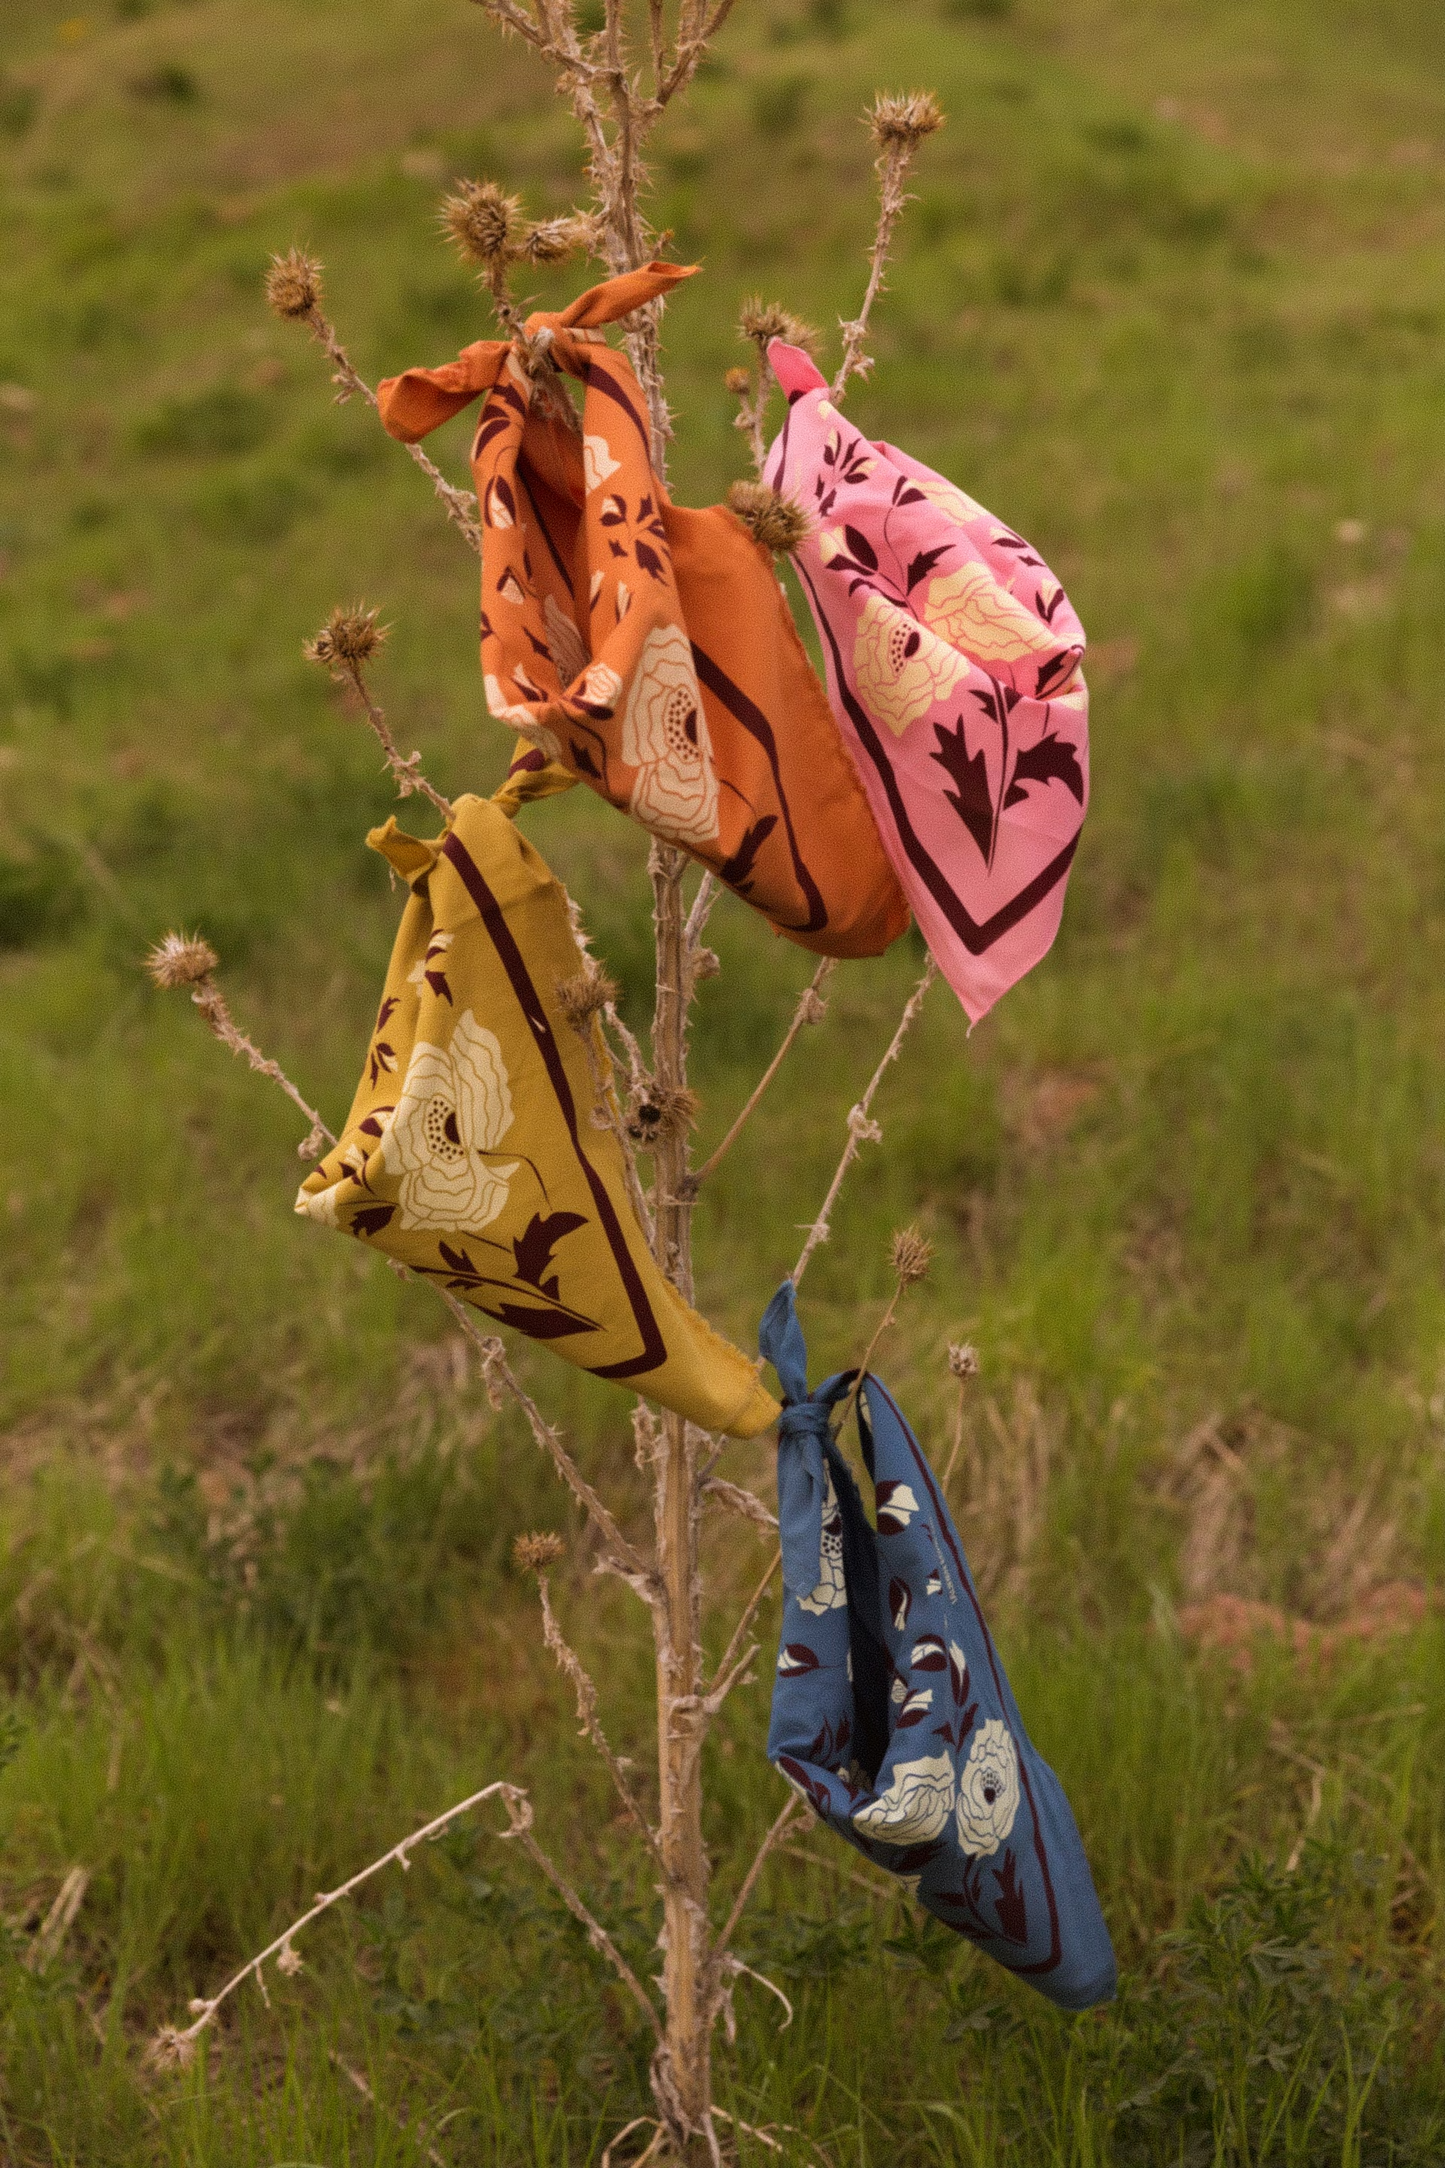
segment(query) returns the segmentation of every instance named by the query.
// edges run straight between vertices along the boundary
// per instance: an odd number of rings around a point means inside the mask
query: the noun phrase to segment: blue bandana
[[[783,1281],[763,1317],[759,1347],[779,1375],[786,1403],[778,1425],[778,1491],[785,1599],[767,1754],[827,1824],[874,1862],[905,1881],[928,1910],[1059,2005],[1076,2011],[1109,2000],[1117,1986],[1114,1957],[1076,1825],[1058,1779],[1031,1745],[987,1629],[960,1542],[930,1466],[897,1406],[876,1377],[866,1375],[857,1402],[860,1443],[875,1492],[875,1531],[847,1464],[829,1436],[830,1413],[851,1389],[855,1373],[839,1373],[809,1395],[806,1352],[791,1281]]]

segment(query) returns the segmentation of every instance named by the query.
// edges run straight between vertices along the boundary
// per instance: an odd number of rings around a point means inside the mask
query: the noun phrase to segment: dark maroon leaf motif
[[[398,997],[388,995],[383,998],[379,1008],[375,1029],[378,1033],[385,1027],[391,1015],[399,1005]]]
[[[426,984],[438,998],[444,998],[451,1006],[452,997],[448,981],[443,970],[436,969],[425,969],[423,975]]]
[[[908,1485],[899,1480],[883,1479],[875,1485],[876,1513],[876,1529],[879,1534],[887,1536],[901,1533],[917,1509],[917,1501]]]
[[[501,1300],[488,1312],[499,1320],[531,1338],[544,1341],[598,1329],[592,1321],[562,1309],[539,1309]]]
[[[612,556],[622,559],[626,559],[628,554],[625,544],[609,539],[609,549]]]
[[[494,415],[483,422],[477,433],[471,457],[475,460],[488,443],[512,426],[505,415]]]
[[[564,1236],[587,1223],[585,1217],[574,1212],[562,1211],[546,1215],[534,1214],[523,1234],[513,1238],[512,1245],[518,1278],[555,1300],[559,1299],[559,1283],[555,1275],[549,1280],[542,1278],[551,1264],[554,1248]]]
[[[393,1204],[382,1204],[361,1209],[352,1216],[349,1227],[349,1232],[362,1237],[374,1236],[385,1229],[395,1214],[397,1207]]]
[[[1039,668],[1036,686],[1036,697],[1043,700],[1061,687],[1072,674],[1079,657],[1080,649],[1070,648],[1046,660]]]
[[[914,1727],[924,1722],[931,1713],[933,1694],[931,1688],[917,1690],[906,1698],[897,1715],[895,1729],[900,1730]]]
[[[625,501],[621,496],[615,493],[609,493],[604,499],[599,514],[599,524],[606,526],[616,526],[625,524],[627,515]]]
[[[907,569],[906,582],[907,589],[910,594],[915,586],[930,573],[949,552],[952,544],[944,544],[930,550],[918,553],[911,561]]]
[[[534,633],[524,624],[523,631],[534,651],[538,656],[551,662],[553,660],[550,647],[543,641],[538,639]]]
[[[1057,586],[1046,601],[1041,587],[1035,597],[1035,607],[1042,620],[1051,625],[1054,617],[1065,600],[1063,589]]]
[[[889,1610],[895,1629],[900,1632],[905,1630],[912,1602],[911,1591],[906,1581],[895,1576],[890,1582],[888,1597]]]
[[[796,1642],[785,1644],[780,1654],[777,1667],[779,1672],[785,1676],[818,1670],[820,1663],[817,1653],[808,1645]]]
[[[574,766],[579,773],[601,780],[601,773],[588,747],[575,741],[569,741],[569,748]]]
[[[820,1817],[827,1816],[831,1806],[831,1797],[826,1785],[812,1775],[805,1765],[792,1756],[781,1756],[777,1765],[798,1786]]]
[[[961,718],[953,729],[935,724],[937,747],[931,757],[941,765],[954,784],[954,789],[945,791],[945,796],[969,831],[987,865],[991,860],[994,832],[994,805],[988,779],[986,755],[982,750],[969,754],[964,722]]]
[[[666,570],[663,560],[650,544],[639,539],[635,542],[634,553],[639,567],[653,579],[660,582],[665,580]]]
[[[911,1668],[930,1672],[948,1669],[948,1656],[942,1636],[932,1633],[923,1634],[915,1643],[910,1656]]]
[[[999,1891],[995,1901],[1000,1930],[1008,1941],[1021,1945],[1027,1943],[1028,1935],[1025,1895],[1018,1878],[1015,1854],[1010,1846],[1005,1852],[1003,1868],[991,1870]]]
[[[749,894],[753,869],[759,849],[777,824],[777,815],[768,815],[749,826],[735,851],[718,870],[718,878],[743,895]]]
[[[1029,794],[1023,786],[1030,781],[1046,783],[1052,780],[1060,780],[1082,807],[1084,800],[1084,779],[1075,744],[1053,733],[1048,733],[1033,746],[1020,750],[1015,763],[1013,777],[1004,800],[1005,809],[1028,798]]]
[[[920,1873],[945,1852],[945,1845],[940,1839],[900,1849],[888,1848],[886,1864],[896,1873],[903,1875]]]
[[[493,526],[516,524],[516,499],[505,476],[494,476],[487,488],[484,509],[485,524]],[[500,507],[506,518],[499,519],[496,515],[495,507]]]
[[[852,556],[861,567],[871,572],[878,570],[878,558],[868,538],[852,525],[844,524],[844,539]]]
[[[373,1109],[358,1125],[359,1133],[379,1139],[385,1133],[380,1117],[384,1114],[393,1112],[394,1108],[390,1106],[380,1106]]]
[[[381,1074],[395,1071],[397,1064],[395,1052],[389,1043],[383,1040],[378,1039],[373,1042],[369,1056],[370,1084],[375,1087]]]

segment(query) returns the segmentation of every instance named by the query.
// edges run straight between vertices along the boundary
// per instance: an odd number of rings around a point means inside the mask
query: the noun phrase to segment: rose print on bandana
[[[964,524],[976,519],[987,519],[992,516],[962,489],[940,477],[923,478],[915,476],[911,478],[911,486],[917,489],[925,499],[959,523]]]
[[[945,1753],[894,1766],[888,1786],[875,1800],[855,1810],[854,1824],[869,1836],[891,1844],[927,1843],[942,1835],[955,1800],[955,1777],[952,1759]]]
[[[971,562],[929,581],[921,610],[925,623],[956,648],[967,650],[982,663],[1013,663],[1030,654],[1049,651],[1058,644],[1049,626],[997,582],[985,565]]]
[[[958,1838],[962,1848],[971,1858],[984,1859],[994,1854],[1010,1836],[1018,1811],[1020,1794],[1017,1750],[1010,1731],[1000,1719],[988,1719],[976,1731],[966,1765],[959,1780],[957,1807]]]
[[[397,1106],[382,1146],[387,1172],[401,1175],[399,1197],[403,1228],[436,1227],[452,1232],[479,1232],[496,1218],[506,1203],[510,1179],[521,1162],[496,1164],[496,1148],[512,1124],[513,1111],[507,1074],[497,1037],[465,1010],[446,1048],[421,1040],[414,1047]]]
[[[623,718],[622,760],[637,770],[628,809],[642,824],[684,847],[706,845],[718,835],[718,787],[690,644],[680,627],[668,626],[648,632]]]
[[[933,631],[877,593],[869,593],[860,616],[854,647],[853,664],[861,694],[897,737],[930,711],[935,702],[944,700],[969,674],[969,662]]]

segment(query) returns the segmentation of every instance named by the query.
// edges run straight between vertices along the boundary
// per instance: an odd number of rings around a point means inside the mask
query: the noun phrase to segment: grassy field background
[[[1055,952],[976,1033],[936,989],[805,1289],[815,1367],[856,1359],[886,1296],[889,1228],[919,1220],[940,1257],[878,1362],[941,1462],[952,1417],[947,1342],[980,1347],[954,1498],[1029,1725],[1074,1799],[1125,1973],[1114,2011],[1066,2022],[811,1838],[769,1868],[742,1950],[795,1997],[794,2025],[745,1983],[719,2098],[799,2161],[1064,2164],[1428,2162],[1445,2152],[1441,1961],[1445,1398],[1445,672],[1445,14],[1426,0],[743,1],[691,101],[658,135],[653,213],[699,277],[665,319],[678,497],[710,503],[744,467],[725,389],[738,298],[757,287],[828,326],[856,306],[872,212],[863,105],[875,87],[936,86],[952,118],[925,154],[857,418],[944,470],[1034,540],[1067,584],[1093,640],[1095,798]],[[514,1417],[493,1414],[437,1304],[291,1214],[298,1123],[138,969],[146,942],[181,921],[214,940],[239,1015],[334,1120],[347,1104],[397,911],[363,831],[389,809],[371,742],[300,650],[332,604],[364,595],[396,626],[377,689],[443,791],[492,788],[508,753],[480,698],[473,567],[411,466],[259,303],[267,252],[300,240],[324,258],[334,317],[367,376],[447,358],[488,320],[433,231],[446,178],[494,174],[544,213],[574,200],[578,137],[544,77],[461,0],[214,0],[91,8],[8,0],[0,52],[0,1181],[4,1458],[0,1481],[0,2154],[19,2165],[584,2162],[646,2102],[645,2044],[568,1920],[494,1841],[463,1833],[310,1937],[301,1975],[239,1999],[201,2067],[147,2076],[142,2044],[310,1900],[450,1800],[501,1774],[535,1786],[541,1829],[649,1969],[647,1879],[582,1748],[508,1547],[521,1529],[574,1524]],[[856,1098],[919,964],[913,942],[835,976],[829,1016],[727,1163],[699,1219],[703,1303],[744,1345],[820,1199]],[[725,901],[695,1039],[703,1146],[720,1134],[779,1036],[809,962]],[[641,1017],[651,966],[641,835],[582,791],[527,816]],[[783,1795],[763,1758],[768,1671],[730,1702],[706,1769],[720,1892],[728,1892]],[[567,1628],[603,1673],[612,1734],[647,1741],[649,1667],[579,1539],[558,1583]],[[641,1506],[622,1400],[527,1349],[526,1374],[629,1513]],[[715,1649],[763,1554],[733,1523],[708,1534]],[[32,1969],[34,1930],[75,1864],[91,1879],[63,1948]],[[767,1446],[731,1449],[726,1472],[769,1488]],[[438,454],[460,476],[465,422]]]

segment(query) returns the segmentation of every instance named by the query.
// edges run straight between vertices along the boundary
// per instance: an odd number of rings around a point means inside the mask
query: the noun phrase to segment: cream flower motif
[[[929,1842],[942,1835],[955,1800],[955,1776],[952,1758],[945,1752],[909,1763],[895,1765],[887,1788],[874,1800],[854,1813],[854,1824],[871,1837],[890,1844],[907,1845]]]
[[[583,450],[585,488],[589,495],[620,469],[621,462],[612,457],[606,438],[597,434],[584,435]]]
[[[512,1124],[513,1111],[507,1073],[498,1039],[467,1010],[462,1012],[446,1047],[419,1040],[414,1047],[393,1118],[381,1145],[387,1172],[401,1175],[399,1198],[403,1228],[435,1227],[447,1232],[478,1233],[495,1219],[506,1203],[509,1182],[520,1162],[498,1165],[488,1158]]]
[[[621,751],[624,762],[637,770],[628,810],[645,826],[684,847],[711,843],[718,835],[718,786],[689,641],[681,628],[670,626],[649,631],[638,663],[623,720]]]
[[[980,1859],[992,1856],[1007,1840],[1012,1831],[1019,1806],[1020,1792],[1017,1750],[1009,1730],[1000,1719],[988,1719],[975,1732],[966,1765],[958,1783],[957,1826],[960,1845],[968,1856]]]
[[[423,957],[415,964],[407,975],[407,983],[420,988],[427,973],[445,953],[452,944],[454,937],[449,931],[438,929],[432,933]]]
[[[337,1211],[340,1187],[344,1174],[339,1176],[325,1188],[309,1192],[304,1185],[299,1189],[295,1200],[294,1209],[297,1214],[310,1217],[321,1224],[334,1229],[338,1228]]]
[[[818,1583],[810,1594],[799,1599],[801,1609],[815,1616],[846,1605],[847,1598],[843,1568],[842,1522],[831,1472],[825,1468],[825,1493],[823,1505]]]
[[[961,489],[940,477],[921,478],[909,477],[910,486],[919,490],[926,499],[959,523],[966,523],[975,519],[991,517],[986,510]]]
[[[622,690],[622,679],[618,672],[603,662],[595,662],[590,665],[574,690],[574,697],[591,711],[606,715],[611,715]]]
[[[928,712],[936,702],[945,699],[968,673],[969,662],[927,627],[878,594],[869,593],[856,632],[853,660],[859,693],[897,737]]]
[[[547,594],[543,608],[549,650],[563,688],[570,686],[587,666],[589,658],[585,643],[570,615],[559,605],[554,596]]]
[[[985,565],[974,563],[929,580],[923,607],[924,621],[952,645],[985,662],[1011,663],[1057,645],[1056,635],[1027,606],[1001,586]]]

